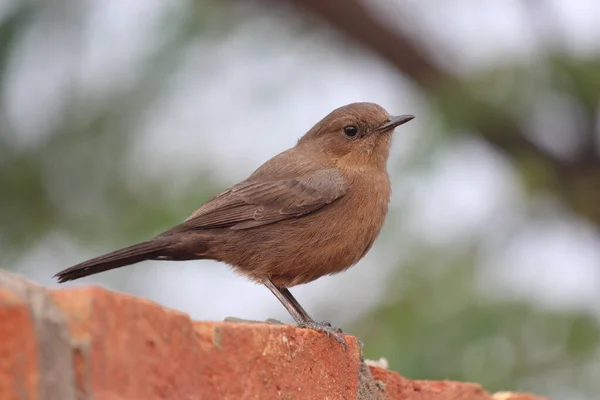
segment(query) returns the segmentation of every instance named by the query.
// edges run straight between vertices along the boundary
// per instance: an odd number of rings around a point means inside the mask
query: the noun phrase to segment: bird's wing
[[[347,191],[347,186],[342,175],[335,168],[316,171],[292,178],[266,181],[245,181],[222,193],[202,206],[184,222],[173,229],[179,231],[217,228],[246,229],[268,224],[287,219],[301,216],[313,212],[343,196]]]

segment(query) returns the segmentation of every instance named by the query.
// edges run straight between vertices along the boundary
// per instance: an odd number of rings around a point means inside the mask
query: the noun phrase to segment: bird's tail
[[[146,260],[155,259],[164,255],[165,250],[169,243],[159,239],[155,239],[137,244],[96,257],[73,266],[57,273],[53,276],[58,279],[59,283],[77,279],[120,267],[137,263]]]

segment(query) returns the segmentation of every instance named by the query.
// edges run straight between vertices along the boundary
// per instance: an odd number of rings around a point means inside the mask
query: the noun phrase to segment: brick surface
[[[193,322],[186,315],[144,300],[94,287],[51,291],[0,271],[0,400],[121,400],[270,399],[451,400],[542,400],[528,395],[507,393],[487,394],[478,384],[440,381],[411,381],[389,370],[374,366],[368,367],[362,360],[362,349],[354,337],[347,336],[348,346],[347,352],[332,338],[328,338],[325,334],[284,325],[222,322]]]
[[[33,400],[75,400],[76,396],[74,391],[70,339],[63,315],[53,302],[47,289],[29,282],[15,275],[0,271],[0,400],[22,399]]]
[[[169,310],[150,302],[96,288],[59,290],[52,295],[67,316],[74,344],[77,389],[82,397],[94,393],[102,398],[147,399],[214,399],[309,398],[336,399],[349,398],[357,392],[360,353],[354,337],[348,337],[349,348],[346,354],[334,340],[323,335],[285,325],[220,322],[192,323],[186,315]]]
[[[12,399],[21,396],[32,399],[37,399],[38,386],[37,365],[36,356],[37,352],[36,340],[27,302],[4,288],[0,288],[0,398]]]
[[[374,379],[380,382],[385,388],[385,398],[396,400],[504,400],[548,400],[548,399],[527,394],[507,392],[496,393],[492,395],[483,390],[479,384],[448,381],[435,381],[413,380],[406,379],[395,372],[375,366],[370,367]]]
[[[169,310],[150,302],[93,287],[57,291],[52,296],[68,318],[68,324],[73,340],[74,364],[77,390],[81,398],[108,399],[200,399],[200,362],[202,357],[192,324],[186,315]]]
[[[358,390],[358,377],[360,365],[360,351],[355,338],[348,336],[348,351],[344,353],[341,346],[332,338],[306,330],[297,329],[289,325],[243,324],[221,323],[196,323],[195,326],[204,356],[200,367],[202,387],[212,388],[206,394],[208,398],[296,399],[300,398],[321,399],[349,399],[355,397]],[[220,393],[223,397],[209,397],[210,393]]]
[[[425,400],[491,400],[490,395],[482,389],[480,385],[469,383],[465,383],[446,381],[413,381],[405,378],[394,372],[378,367],[371,366],[371,369],[374,379],[382,382],[385,387],[385,393],[388,399],[401,400],[410,400],[414,399]]]

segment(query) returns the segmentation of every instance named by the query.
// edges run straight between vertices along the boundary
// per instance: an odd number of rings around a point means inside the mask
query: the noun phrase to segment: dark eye
[[[351,125],[349,126],[344,127],[344,132],[346,136],[351,137],[355,136],[358,132],[358,130],[356,126]]]

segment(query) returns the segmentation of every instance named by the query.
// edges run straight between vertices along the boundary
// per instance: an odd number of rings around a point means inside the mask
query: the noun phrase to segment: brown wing
[[[233,187],[206,203],[195,212],[183,223],[172,229],[179,231],[217,228],[246,229],[304,215],[313,212],[343,196],[348,191],[343,177],[336,169],[329,169],[315,171],[295,178],[267,181],[245,181]]]

